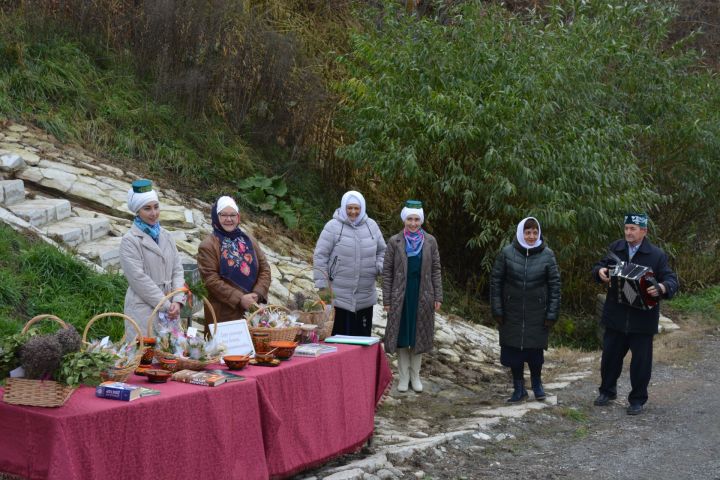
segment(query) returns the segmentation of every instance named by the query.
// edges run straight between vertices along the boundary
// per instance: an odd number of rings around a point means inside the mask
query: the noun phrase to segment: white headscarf
[[[405,207],[402,210],[400,215],[403,222],[405,222],[406,218],[411,215],[415,215],[419,216],[421,224],[424,223],[424,210],[421,208],[418,209]]]
[[[520,222],[517,227],[516,233],[516,237],[519,243],[523,248],[528,249],[534,248],[540,246],[542,243],[540,223],[536,218],[532,217],[527,217]],[[536,221],[538,225],[538,239],[534,245],[528,245],[524,240],[524,226],[526,222],[531,219]]]
[[[366,211],[366,203],[363,195],[356,191],[348,191],[342,196],[339,216],[345,221],[349,221],[346,209],[347,205],[360,205],[360,212],[356,218],[351,224],[356,225],[365,217]]]
[[[137,215],[140,209],[146,205],[154,201],[156,202],[159,201],[157,192],[154,189],[148,192],[138,193],[134,192],[132,187],[128,190],[127,199],[127,204],[128,208],[133,214]]]
[[[234,199],[228,196],[221,196],[217,201],[216,213],[220,213],[224,208],[230,207],[237,213],[239,213],[239,209]]]

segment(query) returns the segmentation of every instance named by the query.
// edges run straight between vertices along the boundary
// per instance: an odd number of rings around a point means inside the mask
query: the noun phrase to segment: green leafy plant
[[[264,212],[270,212],[281,218],[287,227],[293,229],[297,227],[298,223],[298,209],[302,207],[302,201],[295,198],[285,198],[288,192],[287,184],[283,178],[279,176],[268,177],[260,175],[256,175],[237,182],[237,187],[240,191],[241,197],[252,206]]]
[[[65,355],[55,376],[56,380],[71,386],[84,385],[95,386],[102,382],[101,373],[113,366],[117,358],[116,356],[108,352],[89,352],[81,351]]]
[[[20,348],[28,341],[28,339],[38,333],[36,329],[32,328],[27,333],[15,333],[15,334],[0,338],[0,379],[3,379],[9,375],[9,373],[20,365],[19,353]]]

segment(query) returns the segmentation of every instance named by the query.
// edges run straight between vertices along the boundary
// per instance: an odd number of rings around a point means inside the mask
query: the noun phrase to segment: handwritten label
[[[110,337],[109,336],[105,336],[101,341],[100,343],[100,347],[105,347],[108,343],[110,339]]]
[[[188,327],[186,334],[187,337],[190,338],[195,338],[197,335],[198,329],[195,327]]]

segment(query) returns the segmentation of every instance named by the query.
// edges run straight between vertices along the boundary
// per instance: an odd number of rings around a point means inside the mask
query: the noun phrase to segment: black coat
[[[643,310],[617,303],[617,290],[611,287],[608,291],[602,314],[602,322],[607,328],[628,333],[656,334],[658,330],[659,316],[659,304],[650,310]],[[668,258],[664,251],[652,243],[645,237],[631,262],[652,268],[658,282],[663,284],[667,288],[663,298],[671,298],[678,291],[678,278],[668,265]],[[629,252],[627,242],[623,239],[614,242],[607,248],[614,253],[623,261],[629,261]],[[615,261],[606,256],[593,266],[592,275],[597,282],[601,282],[598,271],[602,268],[607,268],[615,265]]]
[[[490,288],[492,315],[496,317],[502,317],[503,321],[499,329],[500,337],[500,345],[521,348],[547,348],[549,328],[545,326],[545,321],[552,322],[557,320],[560,306],[561,286],[559,268],[553,251],[544,244],[531,249],[524,249],[515,238],[512,244],[504,247],[496,259],[492,272]]]

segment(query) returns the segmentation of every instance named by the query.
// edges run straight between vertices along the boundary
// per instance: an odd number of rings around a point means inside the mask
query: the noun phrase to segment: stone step
[[[19,217],[27,221],[34,226],[38,227],[62,220],[71,216],[71,205],[69,201],[64,199],[44,199],[26,200],[8,207],[9,210]]]
[[[23,180],[0,180],[0,204],[7,206],[14,205],[23,202],[25,199],[25,192]]]
[[[69,246],[73,247],[92,241],[96,241],[107,235],[110,229],[110,221],[106,218],[100,217],[96,218],[90,217],[70,217],[61,221],[48,225],[43,229],[43,233],[52,238]]]
[[[104,268],[110,267],[119,266],[120,244],[122,237],[104,237],[97,241],[92,241],[88,243],[82,244],[78,247],[78,253],[84,256]]]

